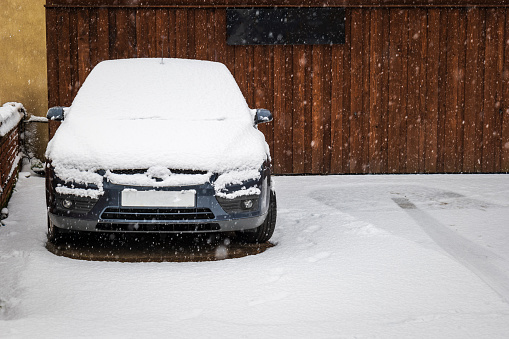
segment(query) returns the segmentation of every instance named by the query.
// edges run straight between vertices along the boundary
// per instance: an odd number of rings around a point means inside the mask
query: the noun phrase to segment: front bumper
[[[255,229],[262,224],[265,219],[268,209],[270,188],[267,183],[267,177],[263,177],[257,205],[249,211],[244,211],[237,209],[232,209],[226,213],[224,201],[221,205],[215,195],[214,187],[208,182],[199,186],[170,187],[158,188],[158,190],[174,191],[189,190],[196,190],[196,207],[188,209],[133,207],[122,207],[121,200],[121,192],[125,189],[148,190],[154,190],[154,187],[134,187],[104,182],[104,194],[95,201],[91,203],[84,200],[80,201],[76,200],[76,208],[65,210],[59,203],[65,196],[53,194],[53,198],[49,205],[48,215],[54,226],[66,230],[97,232],[148,233],[190,233],[223,232]]]
[[[224,221],[190,222],[168,223],[126,222],[104,223],[94,220],[81,219],[54,214],[49,211],[48,215],[54,225],[59,228],[67,230],[80,231],[105,232],[138,233],[199,233],[236,231],[253,229],[262,224],[265,219],[265,214],[257,217],[233,219]],[[210,224],[210,228],[205,225]]]

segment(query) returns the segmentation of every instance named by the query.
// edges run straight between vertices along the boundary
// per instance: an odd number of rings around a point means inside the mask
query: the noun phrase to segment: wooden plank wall
[[[4,136],[0,136],[0,209],[6,206],[16,182],[19,170],[20,162],[18,157],[20,149],[20,123]]]
[[[143,57],[176,57],[219,61],[225,63],[235,76],[250,106],[268,108],[274,113],[274,122],[260,126],[270,146],[275,173],[480,173],[509,171],[509,10],[502,8],[348,8],[346,12],[346,44],[330,46],[226,46],[226,12],[224,8],[68,8],[48,7],[47,19],[49,105],[69,106],[79,87],[95,64],[105,59]],[[50,134],[54,133],[57,123],[52,123]]]

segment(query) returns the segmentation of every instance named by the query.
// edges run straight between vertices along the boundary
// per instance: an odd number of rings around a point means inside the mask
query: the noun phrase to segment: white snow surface
[[[56,186],[56,192],[62,194],[67,194],[97,199],[104,194],[103,185],[103,177],[100,175],[90,170],[84,171],[72,168],[57,166],[54,170],[57,177],[65,182],[66,186]],[[86,189],[74,187],[75,184],[92,184],[97,186],[97,189]]]
[[[233,192],[229,192],[225,189],[227,185],[240,185],[249,180],[253,179],[257,180],[261,178],[260,170],[252,169],[250,170],[231,171],[229,172],[223,173],[215,180],[214,185],[215,192],[217,196],[228,199],[234,199],[241,196],[250,195],[260,195],[261,191],[259,187],[243,187],[239,190]]]
[[[48,121],[49,120],[45,117],[31,115],[28,121],[26,122],[36,122],[47,123]]]
[[[105,177],[112,183],[121,185],[140,186],[165,187],[174,187],[192,185],[200,185],[208,182],[212,174],[213,173],[199,174],[175,174],[169,173],[155,176],[161,181],[156,180],[151,172],[153,168],[149,168],[147,172],[143,174],[134,174],[130,175],[122,174],[117,174],[107,171]],[[165,170],[169,170],[165,168]]]
[[[251,121],[251,114],[244,98],[233,77],[225,65],[217,62],[182,59],[164,59],[162,64],[160,58],[140,58],[103,61],[96,66],[87,78],[66,114],[65,119],[77,116],[99,121],[108,120],[131,120],[144,119],[177,121],[238,119]]]
[[[23,117],[24,113],[24,106],[20,103],[12,102],[8,102],[3,105],[0,109],[0,137],[2,137],[9,133],[19,122]]]
[[[52,162],[53,166],[81,169],[145,169],[155,166],[161,166],[173,169],[202,170],[220,173],[233,169],[259,168],[269,156],[269,150],[262,133],[253,127],[253,115],[232,75],[223,64],[206,61],[174,59],[143,59],[107,60],[97,65],[87,78],[71,106],[66,112],[64,121],[49,144],[46,155]]]
[[[352,338],[362,337],[403,338],[506,338],[509,331],[509,197],[509,175],[380,175],[376,176],[334,176],[276,177],[278,205],[277,227],[272,240],[276,246],[259,255],[213,262],[189,263],[133,263],[80,261],[54,255],[45,249],[46,215],[43,178],[21,176],[9,205],[10,214],[0,232],[0,336],[11,338],[97,337],[254,338]],[[220,248],[217,255],[224,254],[225,248]]]

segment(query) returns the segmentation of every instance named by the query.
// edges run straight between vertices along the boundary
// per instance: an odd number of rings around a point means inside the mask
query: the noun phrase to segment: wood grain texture
[[[381,116],[382,134],[381,138],[382,142],[381,149],[381,159],[382,165],[380,173],[388,173],[388,133],[389,87],[389,61],[390,51],[389,44],[384,43],[382,53],[383,51],[382,67],[381,74],[378,74],[382,80],[382,109]],[[382,41],[389,41],[390,25],[390,13],[388,9],[382,9],[382,27],[383,25]]]
[[[187,9],[177,9],[175,13],[175,20],[176,42],[176,51],[175,56],[178,58],[188,58],[188,20]]]
[[[361,138],[360,169],[361,173],[370,173],[370,155],[369,151],[370,135],[370,67],[371,69],[370,60],[370,37],[371,33],[370,29],[370,25],[364,24],[362,33],[363,37],[362,54],[362,101],[361,130]],[[362,13],[363,22],[368,23],[370,20],[370,11],[363,8]]]
[[[509,10],[506,9],[505,14],[505,42],[506,40],[504,55],[503,71],[502,75],[503,87],[502,124],[502,128],[501,145],[502,149],[501,156],[501,172],[509,172],[509,43],[507,43],[507,39],[509,39]]]
[[[349,167],[351,173],[359,173],[363,172],[362,167],[362,162],[363,130],[362,128],[363,116],[368,113],[364,111],[363,102],[363,97],[365,94],[363,90],[363,54],[364,36],[363,32],[364,22],[363,14],[361,9],[353,9],[351,15],[351,68],[350,78],[351,84],[351,110],[349,118],[350,122],[350,146]]]
[[[439,81],[440,31],[439,27],[440,23],[440,11],[435,9],[428,12],[427,54],[426,67],[426,72],[427,76],[426,81],[426,105],[424,129],[425,138],[424,169],[424,173],[433,173],[437,172],[438,136],[438,118],[439,96],[438,83]]]
[[[495,89],[496,93],[495,96],[494,113],[495,119],[493,137],[494,135],[494,154],[495,158],[494,162],[494,172],[501,172],[501,160],[503,152],[502,150],[505,143],[502,138],[503,131],[504,97],[503,92],[504,64],[508,62],[505,58],[504,51],[505,53],[505,45],[508,43],[505,36],[506,15],[505,10],[496,10],[497,29],[496,34],[497,34],[495,43],[496,45],[496,52]]]
[[[383,79],[382,75],[383,59],[383,48],[384,44],[383,35],[383,23],[382,16],[383,14],[381,10],[371,11],[370,28],[371,33],[370,36],[370,72],[369,76],[370,82],[370,103],[369,112],[370,116],[369,161],[370,172],[375,173],[381,173],[383,166],[382,150],[383,140],[383,118],[384,114],[383,107]]]
[[[343,136],[342,145],[343,148],[342,153],[342,171],[339,173],[351,173],[350,168],[350,162],[351,144],[350,131],[351,107],[351,60],[352,32],[351,28],[352,24],[351,15],[351,10],[346,10],[345,31],[344,59],[343,64],[343,80],[344,84],[342,88],[343,90],[343,107],[342,116],[343,114],[342,123]]]
[[[174,57],[221,61],[228,67],[238,82],[249,105],[254,108],[267,108],[273,111],[274,122],[259,126],[271,150],[275,173],[374,173],[507,172],[509,167],[509,70],[508,17],[506,8],[443,8],[439,6],[368,8],[346,7],[344,45],[231,46],[226,45],[226,8],[219,6],[208,7],[139,5],[133,2],[134,6],[47,6],[48,86],[49,105],[69,106],[91,69],[101,60],[138,57]],[[49,124],[51,136],[59,125],[55,121]]]
[[[72,97],[71,78],[72,74],[71,69],[71,60],[70,41],[71,37],[70,32],[70,28],[69,13],[64,10],[59,10],[57,13],[57,27],[56,31],[58,43],[57,44],[58,53],[59,85],[59,89],[50,89],[59,91],[59,100],[58,105],[67,106],[71,105]]]
[[[445,138],[444,147],[444,171],[448,173],[454,173],[458,168],[457,132],[458,114],[459,71],[458,67],[459,61],[459,40],[458,27],[459,15],[458,11],[449,11],[447,18],[447,39],[448,43],[446,69],[447,67],[446,90],[446,104],[444,134]]]
[[[311,173],[318,174],[324,172],[324,147],[323,149],[324,138],[325,106],[324,79],[326,70],[324,68],[325,61],[324,58],[325,50],[323,46],[313,46],[312,49],[312,105],[312,119],[309,123],[312,125],[311,142],[310,141],[312,161],[311,164]]]
[[[78,87],[82,84],[91,70],[90,45],[90,39],[89,35],[91,31],[90,26],[91,19],[89,15],[89,11],[86,9],[82,9],[78,11],[78,75],[79,73],[78,82]]]
[[[215,0],[211,1],[195,0],[118,0],[107,2],[103,0],[74,0],[70,3],[69,0],[46,0],[46,7],[54,7],[61,6],[66,7],[81,6],[113,7],[123,7],[127,6],[136,7],[174,7],[178,6],[201,7],[205,8],[210,7],[220,8],[238,6],[244,7],[263,6],[318,7],[406,7],[414,8],[418,7],[462,7],[469,6],[500,7],[509,6],[509,0],[276,0]]]
[[[0,208],[5,207],[15,185],[20,167],[21,162],[19,162],[17,167],[14,167],[17,157],[20,151],[20,123],[5,135],[0,137]]]
[[[304,79],[306,79],[304,83],[305,94],[304,109],[304,151],[302,155],[304,164],[304,173],[312,173],[312,122],[313,118],[312,113],[312,69],[313,61],[312,50],[313,46],[305,46],[306,63],[304,69]]]
[[[406,118],[407,123],[406,148],[406,171],[409,173],[419,173],[420,153],[419,147],[420,135],[420,125],[421,121],[420,110],[420,84],[421,62],[422,52],[420,42],[422,35],[420,21],[420,15],[419,11],[409,11],[408,46],[408,81],[407,85],[408,89],[407,113]]]
[[[306,78],[306,66],[309,60],[304,46],[293,46],[293,108],[292,110],[293,122],[292,126],[293,134],[292,143],[293,153],[293,171],[300,173],[305,173],[304,155],[305,147],[305,139],[306,107],[307,103],[305,90],[306,82],[310,80]],[[286,50],[292,47],[285,47]]]
[[[195,25],[196,33],[195,37],[196,49],[196,59],[203,60],[208,60],[208,45],[209,45],[207,21],[207,10],[203,9],[196,9],[195,12]]]
[[[388,173],[399,173],[403,172],[400,160],[400,147],[406,145],[401,139],[400,132],[402,123],[401,118],[403,111],[403,95],[402,90],[406,79],[403,73],[403,63],[402,59],[403,51],[403,45],[406,41],[402,42],[402,34],[404,22],[403,11],[399,10],[391,10],[390,15],[391,27],[390,25],[389,43],[390,47],[389,66],[390,70],[389,77],[389,108],[388,131]]]
[[[447,56],[448,52],[447,35],[448,12],[451,10],[440,10],[439,39],[439,50],[438,61],[439,65],[438,72],[438,96],[437,137],[437,172],[444,172],[445,136],[445,129],[447,106],[446,108],[447,78]]]
[[[58,58],[59,54],[58,44],[59,40],[57,29],[58,29],[58,23],[57,18],[58,12],[54,10],[46,11],[46,22],[47,28],[46,35],[47,57],[47,75],[48,97],[48,108],[55,106],[60,102],[59,93],[59,62]]]
[[[496,119],[495,115],[496,105],[496,75],[497,58],[496,54],[497,48],[497,22],[497,11],[491,9],[486,11],[486,33],[485,56],[484,88],[483,131],[482,160],[482,172],[495,172],[495,129]]]
[[[476,8],[468,9],[467,16],[466,60],[465,83],[465,103],[464,120],[463,159],[463,171],[469,173],[475,172],[476,164],[476,149],[479,143],[479,134],[476,129],[477,123],[477,117],[481,109],[482,88],[479,87],[482,82],[482,78],[480,77],[482,65],[479,64],[479,60],[481,33],[482,26],[481,19],[480,10]]]
[[[459,54],[458,59],[458,72],[457,76],[458,86],[458,100],[457,104],[458,108],[457,125],[456,124],[457,156],[456,154],[457,162],[455,172],[463,172],[464,137],[465,117],[465,90],[466,86],[465,82],[466,64],[466,38],[467,14],[465,9],[461,9],[459,12],[459,22],[458,31],[459,39],[458,50]]]
[[[96,49],[97,57],[97,62],[101,62],[110,58],[109,51],[110,41],[109,43],[109,38],[108,9],[98,9],[97,16],[97,44]]]
[[[70,62],[71,84],[71,89],[70,98],[71,100],[75,97],[80,86],[79,79],[78,53],[78,10],[72,10],[69,14],[69,20],[70,54]]]
[[[343,79],[344,71],[343,62],[344,46],[334,45],[336,46],[332,46],[331,67],[331,125],[331,144],[330,173],[342,173],[343,171],[342,165],[343,149],[343,110],[343,89],[345,86]]]
[[[323,64],[322,89],[322,104],[323,120],[321,129],[323,137],[322,145],[323,159],[323,165],[321,173],[326,174],[331,173],[330,169],[331,159],[331,96],[332,84],[331,86],[332,78],[331,70],[332,64],[332,50],[331,46],[323,46],[323,56],[324,54]]]

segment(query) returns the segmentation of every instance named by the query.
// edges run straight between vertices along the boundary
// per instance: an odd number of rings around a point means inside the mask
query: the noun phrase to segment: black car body
[[[192,233],[237,231],[241,237],[250,242],[263,242],[269,240],[274,230],[276,217],[276,199],[272,184],[270,155],[262,134],[256,128],[257,124],[272,121],[272,116],[266,109],[245,110],[238,96],[240,91],[228,70],[222,64],[191,60],[164,59],[162,66],[157,59],[110,60],[99,64],[92,72],[69,109],[57,107],[48,110],[48,119],[64,121],[47,148],[46,191],[48,211],[48,238],[53,241],[65,230],[96,232],[125,232]],[[218,98],[225,90],[210,94],[210,105],[201,113],[185,113],[200,106],[193,102],[188,110],[184,101],[176,111],[171,100],[189,100],[193,98],[192,91],[196,91],[196,98],[206,100],[208,87],[212,91],[228,83],[228,97]],[[162,103],[140,111],[128,109],[136,106],[137,101],[124,105],[125,101],[153,99],[153,90],[158,91]],[[195,77],[186,92],[179,87],[172,87],[175,79],[181,72],[184,77]],[[234,94],[236,102],[227,112],[212,107],[214,103],[224,103]],[[159,83],[157,87],[140,85],[135,79],[141,75]],[[118,91],[127,77],[133,81],[134,90]],[[119,76],[118,85],[114,87],[116,71],[123,68],[133,73]],[[100,97],[111,88],[114,103]],[[160,69],[173,76],[160,77]],[[209,77],[202,74],[210,69],[213,75]],[[126,112],[125,116],[116,111],[117,107]],[[166,81],[171,90],[164,90]],[[200,77],[206,79],[203,84]],[[140,98],[131,98],[134,94]],[[216,85],[213,78],[218,78]]]

